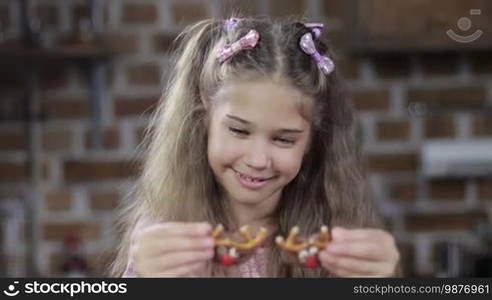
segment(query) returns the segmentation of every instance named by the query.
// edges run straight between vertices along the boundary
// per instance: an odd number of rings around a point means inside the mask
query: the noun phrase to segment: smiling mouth
[[[248,181],[253,182],[263,182],[275,178],[272,176],[273,177],[264,178],[254,177],[247,175],[244,174],[233,169],[235,173],[239,175],[242,178]]]

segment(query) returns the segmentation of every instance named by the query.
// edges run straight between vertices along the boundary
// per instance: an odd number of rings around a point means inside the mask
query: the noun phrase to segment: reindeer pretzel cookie
[[[316,238],[312,237],[307,241],[303,241],[298,239],[299,230],[298,226],[293,227],[290,232],[288,237],[284,240],[283,236],[277,236],[275,241],[278,246],[283,250],[289,253],[297,254],[298,261],[308,268],[314,268],[318,267],[320,263],[318,257],[319,251],[323,250],[328,245],[330,241],[330,237],[328,227],[323,225],[321,228],[320,233]]]
[[[217,253],[217,257],[221,265],[226,266],[230,266],[236,263],[239,258],[241,254],[245,254],[249,252],[252,252],[261,245],[266,238],[268,233],[266,229],[262,227],[260,229],[254,238],[249,229],[248,225],[242,226],[239,230],[240,234],[244,237],[245,241],[241,242],[235,241],[230,239],[223,236],[224,228],[220,223],[213,231],[212,235],[215,240],[216,249]]]

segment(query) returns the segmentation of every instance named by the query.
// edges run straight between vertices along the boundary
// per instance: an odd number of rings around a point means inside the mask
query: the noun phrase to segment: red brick
[[[488,74],[492,73],[492,59],[490,55],[491,54],[485,53],[483,54],[475,54],[471,57],[472,67],[473,72],[475,72],[481,74]]]
[[[116,100],[115,105],[115,112],[116,116],[121,117],[135,116],[139,116],[143,114],[149,114],[153,112],[157,105],[160,96],[152,96],[154,97],[138,98],[120,98]]]
[[[71,206],[72,201],[72,197],[70,191],[66,190],[55,190],[53,191],[47,192],[45,195],[45,204],[47,209],[53,211],[60,211],[69,210]]]
[[[166,33],[159,33],[154,36],[154,50],[159,53],[163,53],[170,52],[174,46],[174,40],[178,37],[174,34]]]
[[[25,164],[23,163],[4,162],[0,162],[0,182],[22,181],[28,179],[28,170]]]
[[[43,133],[43,137],[42,141],[44,150],[49,152],[60,151],[69,151],[71,148],[73,139],[71,133],[67,131],[61,130],[54,131],[48,131]]]
[[[347,5],[345,1],[333,0],[325,0],[321,2],[322,4],[324,17],[325,16],[332,18],[338,18],[343,20],[346,15],[347,11]]]
[[[61,89],[68,86],[68,69],[64,68],[58,68],[46,69],[41,70],[39,74],[40,84],[40,88],[49,90],[54,89]]]
[[[24,150],[26,146],[26,137],[24,133],[18,132],[1,132],[0,135],[0,151],[5,151]]]
[[[359,64],[358,60],[354,59],[342,58],[344,59],[339,59],[336,63],[337,72],[341,72],[340,73],[344,78],[351,79],[357,79],[359,76]]]
[[[401,120],[397,121],[380,121],[377,125],[378,139],[382,141],[397,140],[408,140],[410,133],[410,125],[408,121]]]
[[[272,0],[267,2],[270,4],[269,9],[271,15],[275,17],[284,17],[289,15],[302,16],[306,14],[307,5],[305,0]]]
[[[490,178],[486,179],[482,179],[478,181],[478,196],[480,200],[485,200],[492,201],[492,179]]]
[[[385,111],[389,110],[390,106],[389,92],[386,90],[365,90],[361,91],[356,91],[352,93],[352,97],[354,102],[355,108],[360,111]]]
[[[154,4],[148,3],[128,3],[123,6],[122,14],[122,18],[124,23],[133,24],[154,24],[157,20],[158,16],[158,12],[157,8]]]
[[[158,65],[152,64],[144,64],[142,65],[132,66],[127,69],[127,76],[129,84],[138,85],[160,85],[160,70]]]
[[[114,52],[120,54],[136,54],[138,50],[138,46],[139,44],[137,36],[134,34],[127,33],[123,34],[115,34],[107,34],[103,35],[103,38],[106,42],[109,48]]]
[[[473,122],[473,134],[476,136],[484,136],[488,135],[488,136],[492,135],[492,117],[487,115],[479,115],[474,117]]]
[[[330,51],[337,53],[337,49],[346,49],[351,44],[347,43],[350,41],[350,36],[348,35],[344,29],[339,29],[329,28],[325,30],[324,30],[322,34],[322,38],[328,41],[328,46]],[[335,60],[335,64],[338,71],[340,71],[340,64],[337,56],[337,59]]]
[[[73,222],[61,223],[47,222],[42,225],[42,235],[44,239],[53,241],[57,240],[60,241],[64,239],[69,236],[76,236],[84,240],[91,240],[96,239],[100,237],[101,229],[99,223],[89,222]]]
[[[425,137],[429,138],[454,137],[456,133],[454,120],[452,116],[437,116],[435,117],[427,118],[425,121]]]
[[[434,200],[463,200],[465,196],[465,187],[466,183],[462,180],[434,180],[429,182],[429,186],[430,198]]]
[[[91,209],[95,211],[111,211],[115,209],[118,205],[120,200],[120,196],[118,192],[114,191],[99,191],[95,192],[91,192],[90,197]]]
[[[175,23],[178,24],[188,25],[207,18],[209,17],[208,6],[205,2],[193,2],[175,1],[172,5],[171,9],[173,17]]]
[[[406,228],[411,231],[429,232],[430,231],[468,231],[472,229],[476,221],[487,218],[487,214],[484,212],[480,212],[455,213],[447,213],[449,214],[440,213],[420,215],[413,214],[405,217]]]
[[[436,54],[428,54],[421,56],[422,71],[425,75],[434,76],[445,75],[449,75],[456,74],[458,70],[458,66],[457,64],[458,60],[458,56],[454,54],[447,54],[440,53]]]
[[[391,184],[389,188],[390,197],[398,201],[411,202],[413,202],[417,200],[417,193],[418,187],[416,182],[406,182],[402,183],[399,183]]]
[[[111,150],[117,149],[120,145],[120,133],[118,129],[116,128],[112,128],[104,130],[102,140],[102,144],[103,148],[108,149],[113,149]],[[88,150],[92,148],[92,139],[93,131],[91,130],[86,133],[85,140],[85,146]]]
[[[53,100],[50,99],[42,101],[43,112],[44,111],[49,119],[73,119],[84,118],[89,117],[90,109],[88,100]]]
[[[426,103],[432,105],[436,105],[444,107],[455,106],[476,107],[480,108],[486,103],[486,92],[484,88],[480,87],[454,87],[456,88],[442,89],[417,89],[409,90],[408,95],[408,103]]]
[[[374,154],[366,155],[367,164],[369,169],[374,172],[390,172],[413,171],[417,170],[418,159],[416,153],[388,153],[386,154]]]
[[[64,163],[64,169],[65,179],[72,182],[91,181],[95,181],[117,179],[125,179],[134,176],[136,172],[136,167],[131,161],[110,161],[102,160],[104,161],[92,160],[71,160]]]
[[[380,77],[385,78],[401,77],[405,77],[409,76],[410,72],[410,63],[408,58],[404,56],[395,56],[392,55],[388,56],[374,56],[373,61],[376,74]]]

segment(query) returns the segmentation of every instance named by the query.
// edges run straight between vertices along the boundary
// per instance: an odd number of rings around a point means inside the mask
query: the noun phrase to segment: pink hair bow
[[[255,29],[251,29],[247,34],[237,41],[231,44],[227,44],[220,49],[217,56],[220,63],[222,63],[235,55],[239,52],[246,49],[250,49],[254,48],[257,44],[259,39],[259,34]]]
[[[303,52],[311,56],[316,63],[318,67],[325,75],[329,75],[334,69],[334,64],[332,60],[326,56],[322,56],[318,51],[315,46],[313,39],[313,34],[316,39],[321,35],[321,29],[323,28],[323,24],[317,23],[309,23],[304,25],[312,31],[304,34],[301,38],[299,44]]]

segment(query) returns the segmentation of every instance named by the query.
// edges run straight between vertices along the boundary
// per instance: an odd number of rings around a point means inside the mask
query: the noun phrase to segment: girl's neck
[[[266,199],[260,203],[254,205],[239,203],[238,201],[230,200],[230,207],[232,211],[235,223],[240,227],[244,225],[249,225],[250,230],[254,233],[258,231],[260,227],[265,227],[270,233],[274,231],[276,227],[272,216],[277,206],[280,197],[278,196],[270,199]]]

